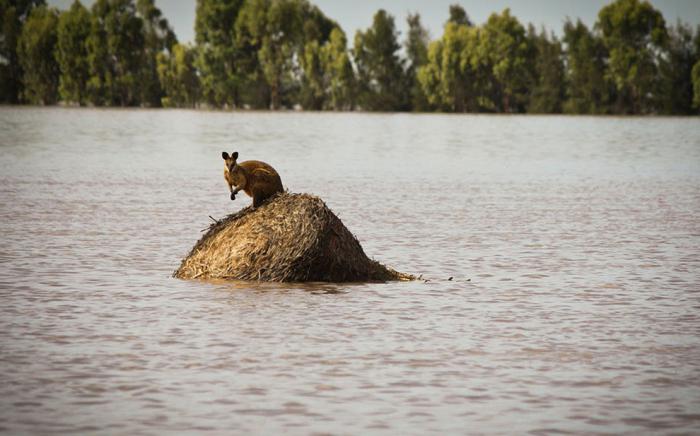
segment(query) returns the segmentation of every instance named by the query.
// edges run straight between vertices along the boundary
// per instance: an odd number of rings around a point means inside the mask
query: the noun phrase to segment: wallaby
[[[279,192],[283,192],[283,188],[280,176],[270,165],[264,162],[254,160],[237,163],[238,156],[238,152],[234,152],[229,156],[228,152],[223,152],[222,157],[225,162],[224,176],[231,193],[230,199],[234,200],[237,193],[242,190],[249,196],[253,198],[253,208],[256,208],[264,202],[268,198]]]

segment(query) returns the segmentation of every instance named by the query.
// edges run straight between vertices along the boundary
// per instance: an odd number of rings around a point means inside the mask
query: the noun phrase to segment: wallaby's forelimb
[[[235,189],[231,189],[231,197],[230,195],[231,200],[235,200],[235,198],[236,194],[242,190],[242,188],[238,187]]]

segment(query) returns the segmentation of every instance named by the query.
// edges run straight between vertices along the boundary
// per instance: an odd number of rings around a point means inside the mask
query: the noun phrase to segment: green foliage
[[[694,64],[700,56],[695,46],[692,28],[679,22],[676,26],[669,29],[669,34],[666,57],[660,63],[661,80],[662,84],[661,97],[658,107],[661,112],[668,114],[689,114],[693,112],[693,94],[692,71]]]
[[[328,18],[316,7],[311,5],[305,0],[253,0],[245,2],[236,25],[238,43],[257,56],[257,62],[252,62],[246,72],[248,80],[258,83],[257,89],[262,91],[254,104],[259,106],[262,98],[267,97],[267,106],[277,110],[283,106],[291,107],[300,97],[304,106],[311,109],[320,109],[324,103],[325,95],[321,67],[321,51],[337,24]]]
[[[615,0],[600,10],[594,29],[566,20],[561,40],[544,29],[538,32],[530,25],[527,30],[508,10],[490,16],[486,24],[474,25],[461,5],[451,5],[442,35],[432,42],[417,13],[407,15],[408,31],[401,47],[393,17],[379,9],[368,29],[356,32],[352,50],[340,26],[307,0],[196,0],[195,46],[178,45],[173,30],[153,0],[95,0],[89,11],[77,0],[61,15],[44,6],[44,0],[0,0],[0,103],[52,104],[60,100],[72,104],[106,106],[148,106],[241,108],[327,110],[418,111],[568,113],[601,114],[692,114],[700,110],[700,31],[680,23],[668,29],[662,15],[645,0]]]
[[[394,18],[383,10],[379,10],[374,16],[373,25],[365,31],[356,31],[353,53],[357,69],[359,84],[359,104],[363,109],[373,111],[395,111],[408,109],[408,100],[404,88],[404,76],[403,61],[398,54],[400,46],[397,40],[398,34],[395,28]]]
[[[564,104],[564,112],[582,114],[599,114],[608,112],[611,92],[613,85],[609,83],[605,73],[607,52],[601,40],[596,36],[578,19],[575,25],[568,19],[564,26],[564,35],[563,40],[566,46],[565,56],[567,67],[566,73],[567,87],[566,100]]]
[[[133,106],[139,104],[143,92],[141,79],[144,62],[144,44],[143,20],[137,16],[134,4],[129,0],[97,0],[92,8],[91,21],[91,31],[87,41],[88,49],[88,59],[91,77],[88,83],[89,100],[93,105],[123,106]]]
[[[303,70],[303,74],[301,82],[301,88],[299,98],[300,103],[304,109],[315,110],[320,110],[324,107],[324,103],[327,93],[327,80],[322,59],[322,48],[317,40],[313,40],[306,43],[300,62]]]
[[[299,97],[299,101],[303,108],[309,110],[320,110],[324,109],[337,110],[347,110],[352,108],[353,102],[354,76],[351,63],[347,53],[345,35],[339,27],[335,27],[331,32],[329,40],[322,45],[318,40],[312,40],[306,43],[303,55],[300,60],[300,65],[302,72],[301,87]]]
[[[87,41],[91,27],[90,15],[88,11],[79,1],[75,0],[70,9],[60,15],[58,24],[56,57],[59,65],[60,71],[59,89],[62,100],[70,103],[85,104],[86,100],[86,88],[90,73],[89,69]]]
[[[54,55],[57,39],[58,12],[54,9],[42,5],[33,9],[24,23],[17,47],[19,63],[23,70],[23,81],[24,87],[22,94],[23,100],[33,104],[54,104],[58,98],[59,67]]]
[[[496,109],[500,112],[522,112],[527,102],[527,86],[531,79],[532,71],[528,61],[531,49],[523,27],[516,18],[511,15],[509,9],[505,9],[501,14],[492,14],[483,28],[484,36],[481,41],[481,55],[486,57],[491,70],[494,84],[494,89],[492,101]]]
[[[328,98],[326,108],[334,110],[352,110],[355,104],[355,96],[356,82],[354,73],[347,49],[347,41],[344,33],[338,26],[332,30],[328,43],[321,48],[321,64],[326,74]]]
[[[299,2],[298,12],[302,23],[301,27],[302,31],[301,38],[298,45],[294,49],[295,53],[292,57],[299,60],[298,65],[292,65],[292,75],[290,82],[294,83],[296,80],[295,76],[301,76],[299,93],[297,99],[304,109],[320,110],[329,108],[334,109],[337,102],[333,102],[329,97],[329,91],[335,74],[343,74],[348,71],[343,68],[352,68],[347,55],[342,56],[347,51],[345,37],[337,23],[327,17],[316,7],[304,0]],[[336,56],[341,56],[340,63],[339,68],[335,68]],[[294,101],[289,101],[286,105],[293,106]],[[330,40],[335,37],[335,42]],[[290,99],[294,99],[293,93]]]
[[[32,9],[45,4],[44,0],[0,0],[0,102],[7,103],[19,103],[22,93],[23,86],[22,81],[23,71],[19,59],[17,49],[22,27]]]
[[[240,0],[197,0],[195,28],[195,36],[198,49],[198,54],[196,65],[201,77],[202,96],[205,103],[214,107],[240,107],[242,103],[241,95],[244,84],[243,77],[252,67],[256,62],[255,53],[243,45],[237,37],[236,23],[244,1]]]
[[[458,25],[473,26],[466,12],[462,6],[458,4],[454,4],[449,6],[449,18],[446,24],[451,23]]]
[[[195,65],[195,61],[197,57],[195,48],[186,45],[174,44],[170,52],[160,52],[157,56],[157,71],[160,84],[166,96],[162,97],[162,105],[166,107],[187,107],[192,108],[196,106],[200,97],[200,84]]]
[[[563,65],[561,57],[561,47],[558,41],[549,39],[546,34],[536,35],[533,30],[529,37],[521,24],[506,9],[500,14],[492,14],[487,23],[480,28],[450,21],[446,24],[442,38],[430,45],[427,64],[419,71],[418,78],[430,103],[440,109],[458,112],[494,111],[501,112],[523,112],[526,108],[535,112],[560,112],[563,89]]]
[[[527,111],[531,113],[561,113],[565,89],[565,69],[563,61],[563,50],[560,42],[554,35],[548,36],[544,29],[537,35],[533,26],[529,26],[528,36],[534,49],[533,58],[534,75],[530,93]]]
[[[696,109],[700,109],[700,59],[695,64],[692,70],[692,79],[694,93],[693,91],[693,107]]]
[[[665,22],[660,12],[646,1],[634,0],[617,0],[599,11],[596,27],[601,31],[603,42],[609,53],[609,65],[607,75],[614,82],[617,92],[617,112],[642,113],[654,112],[654,108],[659,98],[658,67],[660,53],[668,39]]]
[[[431,42],[428,48],[428,57],[425,65],[419,68],[416,74],[419,83],[426,98],[431,106],[444,110],[446,105],[443,100],[441,89],[444,83],[443,76],[442,60],[443,56],[443,39]]]
[[[428,62],[419,69],[418,78],[427,97],[429,103],[443,110],[458,112],[475,111],[479,109],[483,88],[481,87],[484,70],[489,66],[480,49],[482,30],[474,27],[448,22],[445,27],[443,38],[430,44],[428,52]]]
[[[428,52],[429,36],[428,32],[422,25],[420,21],[420,14],[408,14],[407,21],[409,28],[408,35],[405,44],[408,62],[406,72],[407,87],[409,87],[410,99],[410,105],[413,110],[420,111],[426,111],[429,107],[427,97],[423,91],[417,76],[418,69],[428,62]]]
[[[157,56],[167,50],[169,51],[177,41],[174,33],[167,20],[163,17],[161,12],[155,5],[154,0],[137,0],[136,7],[137,15],[142,19],[143,25],[144,54],[140,80],[141,94],[139,98],[142,105],[154,107],[160,106],[164,93],[161,87],[157,70]]]
[[[262,28],[264,31],[253,36],[261,41],[261,46],[258,55],[264,78],[270,90],[270,105],[272,109],[279,109],[282,104],[283,95],[293,84],[292,76],[293,56],[302,36],[299,32],[301,26],[300,22],[301,14],[298,9],[300,2],[285,0],[272,1],[268,8]]]

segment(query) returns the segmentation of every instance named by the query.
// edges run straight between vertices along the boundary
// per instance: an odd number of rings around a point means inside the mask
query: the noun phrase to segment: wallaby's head
[[[236,164],[238,156],[238,152],[234,152],[230,155],[226,152],[222,152],[222,158],[224,159],[226,168],[229,172],[233,172],[236,166]]]

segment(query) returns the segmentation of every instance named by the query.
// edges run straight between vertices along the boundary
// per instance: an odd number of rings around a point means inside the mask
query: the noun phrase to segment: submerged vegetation
[[[89,10],[77,0],[65,12],[46,6],[44,0],[0,0],[0,103],[57,104],[100,106],[192,107],[331,110],[610,114],[691,114],[700,111],[700,31],[680,22],[668,27],[661,13],[645,0],[615,0],[600,10],[594,28],[567,19],[560,39],[546,30],[524,25],[507,10],[492,14],[482,26],[472,22],[463,7],[452,5],[441,36],[431,42],[418,14],[407,15],[408,33],[402,42],[392,16],[382,9],[375,14],[372,25],[349,38],[336,22],[307,0],[197,0],[194,45],[178,43],[173,30],[153,0],[97,0]]]

